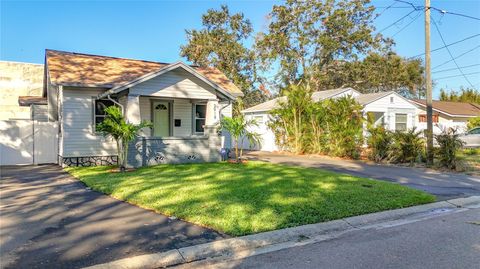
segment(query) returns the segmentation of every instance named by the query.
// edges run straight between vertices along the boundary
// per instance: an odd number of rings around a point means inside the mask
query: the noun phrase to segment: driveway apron
[[[227,236],[212,230],[143,209],[88,189],[83,184],[66,173],[58,166],[48,165],[44,166],[30,166],[0,167],[1,178],[0,185],[0,234],[1,268],[78,268],[143,254],[152,253],[218,240]]]

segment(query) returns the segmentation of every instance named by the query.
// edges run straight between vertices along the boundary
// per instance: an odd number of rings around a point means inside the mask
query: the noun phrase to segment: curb
[[[301,244],[304,241],[316,241],[327,238],[334,238],[333,234],[341,234],[350,231],[372,227],[380,223],[390,222],[414,216],[418,217],[435,215],[461,208],[467,209],[480,208],[480,196],[472,196],[470,197],[453,199],[439,202],[405,208],[386,211],[351,217],[322,223],[311,224],[250,235],[234,238],[220,240],[208,243],[181,248],[159,253],[149,254],[122,259],[108,263],[100,264],[84,268],[85,269],[109,269],[118,268],[122,269],[153,268],[166,267],[199,261],[207,259],[225,257],[243,257],[255,255],[255,253],[260,253],[269,252],[269,250],[262,251],[260,248],[267,248],[271,250],[286,248]]]

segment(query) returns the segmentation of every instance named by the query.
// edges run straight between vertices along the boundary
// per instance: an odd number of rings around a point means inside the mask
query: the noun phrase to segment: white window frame
[[[193,115],[192,133],[198,135],[203,135],[205,132],[205,128],[207,109],[207,104],[205,103],[194,103],[193,106]],[[203,118],[199,117],[198,118],[196,114],[197,110],[197,106],[204,106],[205,108],[205,114]],[[196,123],[197,125],[197,120],[203,120],[204,122],[204,131],[202,132],[197,132]]]
[[[396,132],[398,130],[403,131],[407,131],[408,127],[408,114],[406,113],[396,113],[395,116],[395,128]],[[404,115],[405,117],[405,122],[399,122],[397,116],[399,116],[400,115]],[[401,129],[397,128],[397,124],[405,124],[405,129],[403,130],[399,130]]]

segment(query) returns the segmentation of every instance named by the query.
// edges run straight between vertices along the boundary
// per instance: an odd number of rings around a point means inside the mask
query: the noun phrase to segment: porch
[[[127,94],[117,99],[122,104],[127,121],[136,124],[145,121],[151,122],[153,127],[141,129],[141,136],[129,144],[128,165],[132,167],[138,167],[166,163],[216,162],[221,160],[220,149],[231,145],[228,133],[218,131],[221,116],[231,116],[231,102],[214,99],[170,98]]]

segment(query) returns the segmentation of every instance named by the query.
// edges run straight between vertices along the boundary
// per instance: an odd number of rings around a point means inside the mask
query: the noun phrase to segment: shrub
[[[309,131],[308,126],[309,117],[307,109],[312,105],[311,90],[309,86],[301,85],[291,85],[285,90],[286,96],[285,100],[280,99],[279,104],[279,108],[275,109],[270,112],[273,117],[273,121],[268,126],[274,131],[277,142],[281,142],[281,146],[295,153],[302,153],[306,150],[308,142],[306,139]]]
[[[279,108],[275,109],[270,112],[272,116],[273,120],[269,125],[275,134],[276,141],[281,147],[296,153],[323,153],[334,156],[359,158],[359,149],[362,143],[363,118],[360,113],[362,108],[352,97],[347,97],[325,100],[321,102],[313,102],[311,96],[311,91],[309,86],[299,85],[291,85],[286,91],[286,98],[279,102]]]
[[[320,104],[326,108],[325,123],[319,123],[324,125],[327,145],[326,144],[327,151],[330,155],[344,157],[358,158],[360,155],[360,148],[363,142],[363,117],[361,113],[362,107],[357,101],[350,97],[341,97],[343,98],[327,99]]]
[[[370,150],[371,150],[368,156],[369,159],[374,161],[379,162],[387,158],[389,152],[390,146],[393,140],[393,135],[391,131],[387,130],[382,126],[369,126],[368,130],[369,136],[367,139],[367,144]]]
[[[388,158],[390,162],[399,163],[408,163],[412,164],[415,162],[422,162],[422,155],[424,154],[425,144],[424,139],[420,136],[421,132],[416,130],[416,127],[409,130],[404,132],[400,131],[395,131],[393,134],[393,142],[389,150]]]
[[[441,134],[435,135],[435,138],[439,146],[438,150],[436,151],[439,162],[441,166],[451,169],[456,169],[460,160],[459,156],[456,154],[462,149],[464,142],[459,139],[459,135],[456,129],[450,128],[443,130]]]

